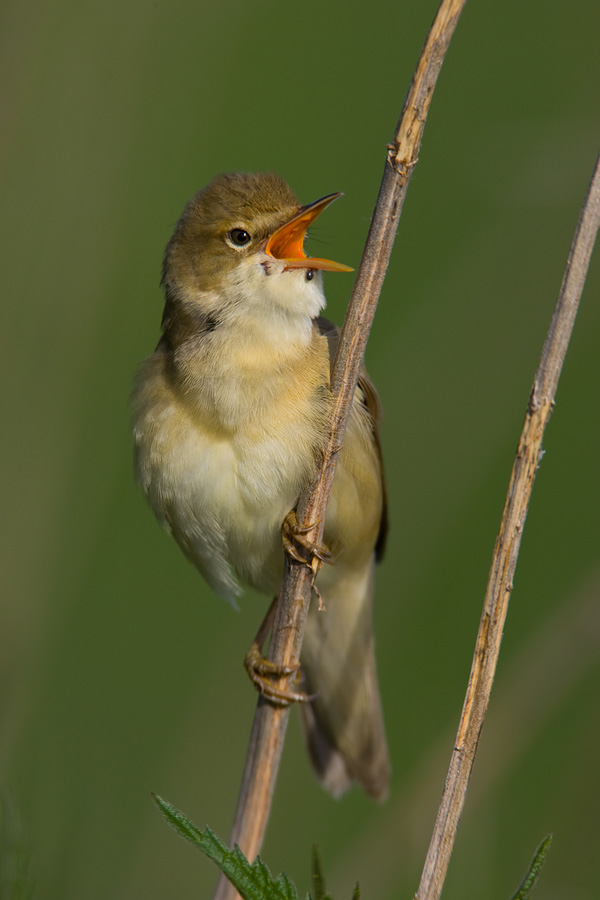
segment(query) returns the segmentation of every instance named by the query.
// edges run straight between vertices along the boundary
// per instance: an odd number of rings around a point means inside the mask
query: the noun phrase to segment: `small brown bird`
[[[272,596],[279,590],[283,567],[282,524],[313,475],[323,442],[330,401],[329,377],[338,337],[338,329],[319,315],[325,304],[321,271],[352,271],[345,265],[305,255],[303,244],[307,228],[338,193],[301,207],[288,185],[276,174],[221,174],[188,203],[166,248],[162,278],[166,298],[159,347],[140,369],[133,395],[136,467],[139,480],[157,517],[216,592],[233,601],[245,583]],[[337,797],[355,780],[374,798],[383,798],[388,791],[389,763],[376,675],[372,627],[374,568],[383,551],[387,522],[383,473],[378,434],[379,405],[376,391],[362,369],[327,509],[324,536],[333,564],[324,566],[316,579],[325,609],[312,602],[300,661],[308,693],[316,696],[302,707],[311,760],[325,788]]]

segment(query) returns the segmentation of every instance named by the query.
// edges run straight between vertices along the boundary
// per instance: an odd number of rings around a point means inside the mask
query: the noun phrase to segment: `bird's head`
[[[232,173],[218,176],[188,203],[176,227],[165,253],[162,282],[167,296],[166,316],[177,310],[187,316],[210,317],[214,320],[246,317],[288,314],[315,317],[324,305],[320,271],[353,271],[350,267],[326,259],[306,256],[303,246],[308,227],[339,194],[331,194],[303,207],[284,180],[275,174]]]

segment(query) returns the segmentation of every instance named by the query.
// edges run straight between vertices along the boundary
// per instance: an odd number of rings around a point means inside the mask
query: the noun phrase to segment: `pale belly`
[[[216,591],[231,600],[241,593],[241,584],[247,584],[263,592],[276,594],[281,578],[283,559],[281,528],[285,516],[296,504],[300,491],[313,469],[314,452],[307,443],[304,422],[290,423],[275,434],[249,427],[230,433],[214,433],[184,418],[175,407],[165,404],[157,417],[157,410],[148,411],[151,421],[145,428],[143,418],[137,428],[137,467],[141,483],[159,520],[173,534],[185,553]]]

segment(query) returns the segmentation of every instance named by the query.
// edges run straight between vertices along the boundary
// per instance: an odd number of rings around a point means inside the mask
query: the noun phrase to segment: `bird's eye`
[[[227,236],[228,242],[237,248],[246,246],[252,239],[250,234],[245,230],[241,228],[235,228],[228,232]]]

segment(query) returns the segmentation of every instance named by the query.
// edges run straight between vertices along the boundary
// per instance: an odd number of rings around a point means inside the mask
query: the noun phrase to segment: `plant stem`
[[[496,540],[470,677],[444,790],[420,883],[414,900],[436,900],[440,895],[452,850],[494,678],[522,534],[536,472],[543,454],[541,446],[544,431],[552,411],[558,382],[574,323],[600,221],[600,160],[599,156],[573,240],[560,292],[534,381],[511,476],[498,536]]]
[[[331,375],[331,387],[334,407],[321,467],[314,482],[300,498],[297,508],[298,522],[315,524],[306,537],[316,545],[322,544],[326,506],[367,341],[390,256],[407,188],[417,159],[424,127],[436,81],[465,0],[442,0],[421,54],[392,143],[388,146],[383,178],[353,293],[351,297]],[[230,842],[238,844],[251,862],[260,850],[266,828],[290,709],[277,707],[260,697],[257,707]],[[298,663],[316,569],[292,562],[286,558],[283,582],[269,648],[269,659],[280,666],[291,666]],[[213,900],[233,900],[238,894],[222,875]],[[285,677],[280,686],[287,687]]]

